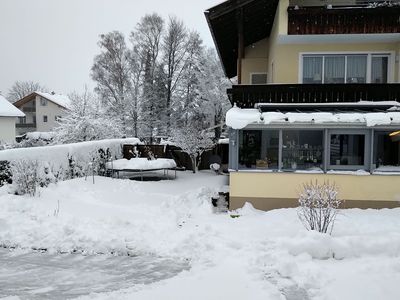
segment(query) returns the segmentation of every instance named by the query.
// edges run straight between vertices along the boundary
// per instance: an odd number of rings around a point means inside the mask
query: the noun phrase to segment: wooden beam
[[[237,17],[238,37],[238,49],[237,68],[237,72],[238,84],[242,84],[242,60],[244,57],[244,32],[243,25],[244,19],[243,12],[243,8],[240,8],[237,13]]]

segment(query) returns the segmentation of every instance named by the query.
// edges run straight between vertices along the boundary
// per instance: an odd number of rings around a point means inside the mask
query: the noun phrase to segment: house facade
[[[67,112],[71,100],[66,96],[53,93],[34,92],[21,99],[14,103],[14,105],[25,113],[25,117],[19,117],[17,124],[17,135],[22,135],[28,132],[50,132],[58,125],[57,120]]]
[[[208,10],[205,14],[226,74],[230,78],[237,77],[237,83],[227,92],[234,107],[227,113],[227,124],[230,128],[230,209],[236,209],[248,202],[261,209],[270,209],[297,206],[298,194],[304,183],[317,180],[321,182],[330,181],[338,186],[341,198],[346,201],[346,207],[376,208],[400,206],[400,18],[400,1],[358,1],[334,0],[326,1],[304,0],[240,0],[225,2]]]
[[[16,134],[16,121],[18,117],[24,117],[24,113],[15,107],[7,100],[0,94],[0,143],[10,143],[15,142]]]

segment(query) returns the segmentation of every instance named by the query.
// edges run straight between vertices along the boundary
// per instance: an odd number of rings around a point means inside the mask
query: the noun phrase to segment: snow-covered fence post
[[[323,233],[329,232],[331,235],[337,215],[343,201],[338,199],[338,189],[336,185],[328,182],[320,184],[316,181],[314,182],[303,184],[303,190],[300,194],[299,199],[298,217],[307,230],[314,230]]]

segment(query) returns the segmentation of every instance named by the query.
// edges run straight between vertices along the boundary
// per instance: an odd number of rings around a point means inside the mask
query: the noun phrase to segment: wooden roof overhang
[[[31,101],[32,100],[34,100],[37,94],[34,92],[30,94],[29,94],[21,99],[13,103],[17,108],[19,108],[23,106],[25,104]]]
[[[225,75],[229,78],[235,77],[238,73],[238,68],[237,61],[239,56],[243,55],[243,48],[263,39],[269,37],[274,21],[276,11],[279,0],[228,0],[206,11],[205,14],[214,42],[224,69]]]

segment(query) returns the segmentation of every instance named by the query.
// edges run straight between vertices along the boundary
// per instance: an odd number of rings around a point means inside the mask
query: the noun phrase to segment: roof
[[[26,115],[16,107],[5,98],[1,95],[0,96],[0,117],[23,117]]]
[[[66,109],[69,109],[71,102],[71,101],[67,96],[59,94],[48,93],[36,91],[32,93],[19,100],[14,103],[15,106],[19,107],[28,102],[38,95]]]
[[[330,110],[320,110],[320,106],[314,106],[315,110],[311,110],[312,104],[304,107],[294,106],[279,107],[276,105],[268,107],[262,105],[257,109],[242,109],[235,106],[227,112],[226,118],[226,122],[228,126],[234,129],[242,129],[249,125],[292,124],[305,124],[338,125],[342,124],[363,125],[368,127],[383,126],[400,126],[400,102],[387,103],[381,106],[365,103],[367,101],[361,101],[358,106],[352,103],[353,107],[347,107],[343,105],[338,106],[333,104],[324,106]]]
[[[279,0],[228,0],[205,11],[205,14],[214,42],[223,65],[224,71],[227,77],[231,78],[237,76],[238,40],[239,31],[238,26],[238,14],[243,11],[243,22],[244,44],[245,47],[270,36],[274,20],[277,7]]]

